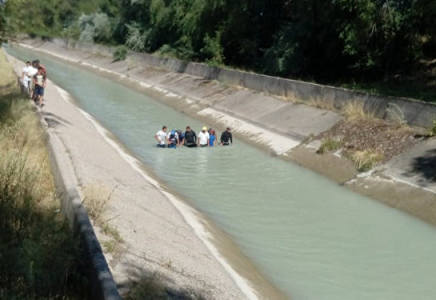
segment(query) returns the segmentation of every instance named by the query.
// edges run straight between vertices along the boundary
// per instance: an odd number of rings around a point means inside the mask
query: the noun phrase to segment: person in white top
[[[207,131],[207,127],[203,127],[201,132],[198,135],[198,145],[202,147],[207,147],[209,144],[209,139],[210,137],[208,132]]]
[[[36,74],[37,70],[33,68],[30,61],[27,61],[26,63],[26,67],[24,67],[22,72],[21,79],[23,85],[26,90],[29,90],[30,83],[34,75]]]
[[[156,133],[155,138],[158,142],[158,144],[157,146],[161,148],[165,148],[165,142],[167,138],[167,133],[166,135],[167,127],[163,125],[162,130],[161,130]]]

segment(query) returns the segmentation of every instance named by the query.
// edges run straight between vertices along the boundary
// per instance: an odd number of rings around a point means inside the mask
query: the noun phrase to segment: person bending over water
[[[185,146],[189,148],[196,147],[197,147],[197,135],[194,130],[190,129],[192,128],[188,126],[186,126],[185,139]]]
[[[185,139],[185,133],[181,130],[180,129],[176,131],[178,135],[179,141],[178,146],[180,146],[184,145]]]
[[[226,131],[223,132],[221,136],[221,145],[226,146],[233,144],[231,129],[228,126],[226,130]]]
[[[209,139],[210,137],[208,132],[207,131],[207,127],[203,127],[201,132],[199,133],[198,138],[198,145],[202,147],[207,147],[209,144]]]
[[[167,127],[163,125],[162,130],[161,130],[156,133],[155,138],[158,142],[158,144],[157,146],[161,148],[165,148],[165,142],[167,138],[167,133],[166,135]]]
[[[172,148],[176,149],[177,145],[179,144],[179,137],[176,131],[177,130],[172,130],[168,136],[168,148]]]

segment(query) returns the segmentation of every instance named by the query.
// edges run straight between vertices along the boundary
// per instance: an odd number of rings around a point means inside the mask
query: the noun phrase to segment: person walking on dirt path
[[[207,127],[203,127],[201,132],[199,133],[198,138],[198,145],[201,147],[208,147],[209,145],[209,139],[210,137],[208,132],[207,131]]]
[[[190,126],[188,126],[186,127],[185,136],[185,146],[189,148],[196,147],[197,147],[197,136],[195,132],[195,131],[192,130]]]
[[[165,143],[167,139],[167,133],[166,135],[167,127],[168,126],[163,126],[161,130],[157,132],[154,138],[158,141],[158,143],[157,147],[161,148],[165,148]]]
[[[40,66],[37,73],[33,78],[33,82],[35,86],[34,95],[34,101],[35,99],[37,106],[38,104],[41,108],[44,105],[43,100],[44,90],[46,86],[46,82],[43,75],[43,70]]]
[[[223,132],[220,139],[221,145],[226,146],[231,145],[233,144],[232,135],[230,127],[227,127],[226,131]]]

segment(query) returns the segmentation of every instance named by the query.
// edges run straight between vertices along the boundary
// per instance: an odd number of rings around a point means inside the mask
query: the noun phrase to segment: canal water
[[[234,146],[194,149],[156,149],[153,136],[164,124],[171,128],[183,128],[189,125],[198,132],[205,125],[146,96],[107,79],[81,69],[38,54],[39,58],[48,70],[49,78],[72,95],[83,109],[92,115],[114,134],[167,184],[189,199],[189,203],[205,214],[230,236],[267,277],[289,297],[295,300],[412,300],[436,299],[436,232],[435,228],[410,216],[350,191],[308,170],[273,157],[257,149],[236,140]],[[28,50],[10,47],[7,52],[22,60],[34,59],[35,55]]]

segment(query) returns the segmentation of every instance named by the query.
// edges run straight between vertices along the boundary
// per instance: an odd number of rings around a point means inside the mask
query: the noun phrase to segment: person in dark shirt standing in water
[[[233,144],[231,129],[228,126],[226,130],[226,131],[223,132],[220,139],[221,141],[220,145],[227,146]]]
[[[197,147],[197,136],[195,132],[189,127],[191,126],[187,126],[186,129],[185,135],[184,136],[185,142],[185,146],[190,148],[191,147]]]

